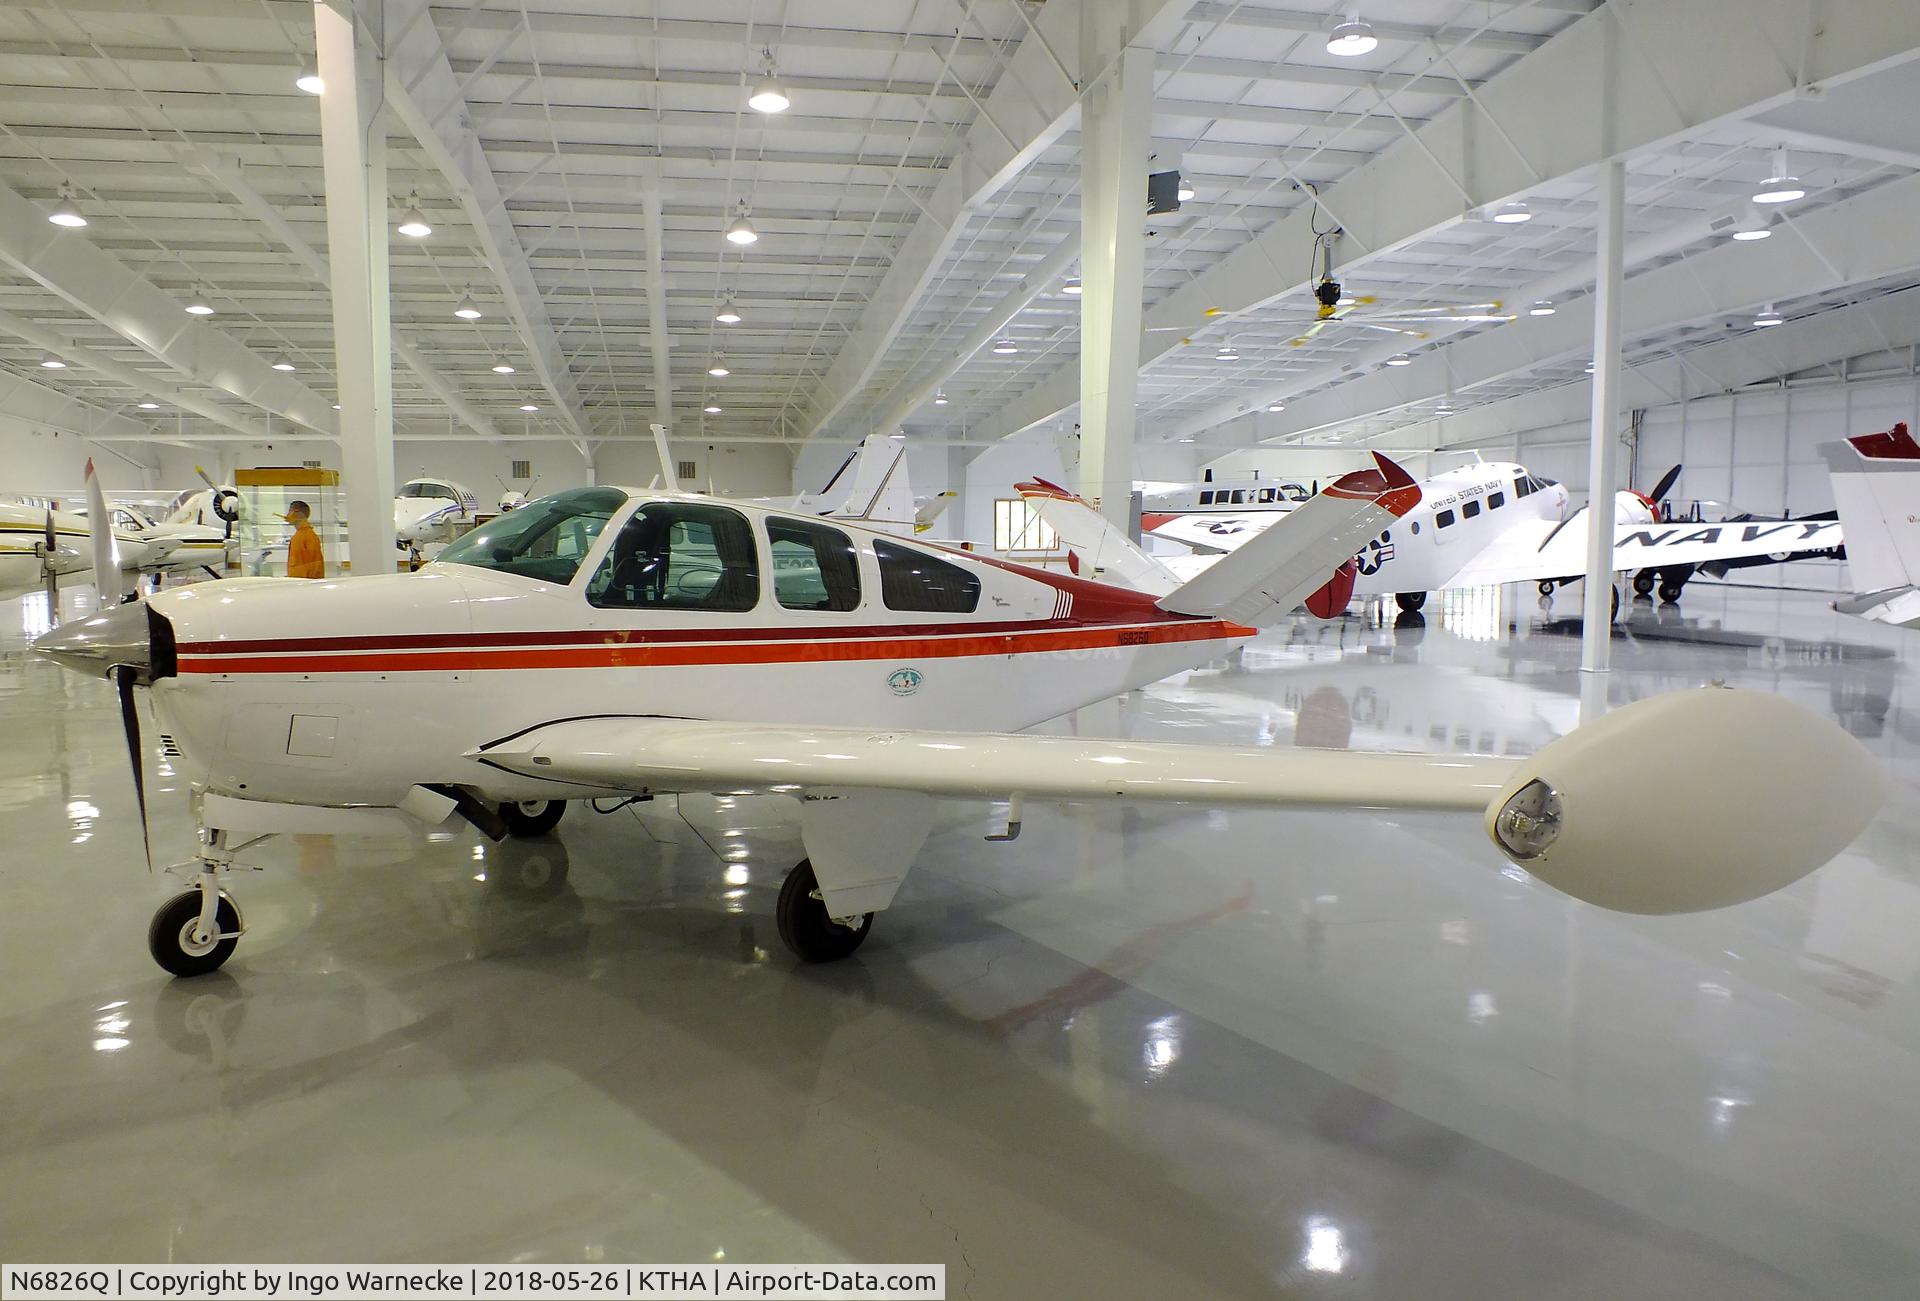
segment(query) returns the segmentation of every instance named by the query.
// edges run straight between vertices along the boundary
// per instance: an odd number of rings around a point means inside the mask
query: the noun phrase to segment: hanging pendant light
[[[730,325],[739,323],[744,319],[737,309],[733,297],[730,293],[724,297],[714,318],[717,322]]]
[[[755,243],[760,237],[749,219],[750,208],[745,199],[739,201],[736,218],[726,229],[725,236],[728,241],[738,245],[745,246]]]
[[[417,239],[424,238],[432,233],[432,227],[427,221],[419,205],[417,191],[409,196],[408,205],[396,229],[398,233]]]
[[[59,192],[59,202],[48,214],[49,223],[68,228],[81,228],[88,225],[88,219],[80,212],[75,204],[74,190],[70,182],[62,182]]]
[[[1077,276],[1066,278],[1062,286],[1061,293],[1072,296],[1080,296],[1083,292],[1082,280]]]
[[[1496,223],[1509,225],[1522,224],[1533,219],[1533,214],[1526,203],[1518,201],[1512,201],[1504,204],[1491,215],[1491,220]]]
[[[52,353],[46,353],[39,364],[44,369],[64,369],[68,367],[68,363],[63,359]]]
[[[1776,151],[1772,168],[1772,174],[1761,183],[1759,188],[1752,196],[1752,201],[1759,204],[1781,204],[1795,201],[1806,196],[1807,190],[1804,182],[1792,174],[1789,168],[1785,148],[1781,147]]]
[[[723,413],[723,408],[719,405],[715,404],[708,404],[703,409],[704,413],[711,415]]]
[[[1002,337],[992,346],[992,352],[999,355],[1015,355],[1018,351],[1018,347],[1015,341],[1010,337]]]
[[[1754,319],[1754,327],[1763,328],[1779,325],[1784,322],[1784,318],[1769,302]]]
[[[724,362],[723,356],[716,353],[711,360],[706,372],[710,376],[719,378],[728,376],[731,372]]]
[[[519,409],[523,412],[530,413],[538,412],[541,408],[536,404],[531,402],[527,402],[520,405]]]
[[[1349,18],[1332,29],[1325,47],[1328,53],[1341,57],[1358,57],[1369,53],[1376,49],[1379,43],[1370,25],[1361,20],[1357,9],[1350,12]]]
[[[193,289],[184,308],[187,313],[196,316],[205,316],[214,314],[215,310],[208,300],[207,296],[197,284]]]
[[[494,363],[491,368],[492,372],[498,374],[511,374],[516,373],[516,368],[509,363],[503,361]]]
[[[271,364],[272,369],[282,372],[293,372],[297,366],[284,354],[280,354]]]
[[[771,115],[786,111],[790,106],[790,101],[778,79],[773,55],[770,49],[764,52],[762,74],[748,102],[749,106],[759,112]]]
[[[317,96],[324,93],[324,83],[312,58],[306,58],[303,62],[293,84],[304,93]]]
[[[1556,309],[1552,299],[1540,299],[1535,301],[1529,309],[1529,316],[1549,316],[1555,314]]]
[[[943,389],[937,389],[933,399],[933,404],[937,406],[942,406],[947,405],[949,400],[945,395]]]
[[[458,318],[466,320],[476,320],[481,318],[483,313],[473,298],[469,287],[456,307],[453,314]]]

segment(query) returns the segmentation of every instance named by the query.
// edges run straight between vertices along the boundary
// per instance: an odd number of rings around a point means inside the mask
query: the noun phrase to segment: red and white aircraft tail
[[[1141,550],[1088,502],[1059,485],[1037,478],[1014,485],[1016,490],[1068,548],[1075,574],[1096,579],[1109,574],[1136,590],[1159,598],[1173,591],[1205,566],[1189,565],[1183,570]]]
[[[1854,595],[1834,604],[1837,610],[1867,619],[1907,627],[1920,627],[1920,447],[1903,421],[1884,433],[1855,436],[1823,447],[1843,531]]]

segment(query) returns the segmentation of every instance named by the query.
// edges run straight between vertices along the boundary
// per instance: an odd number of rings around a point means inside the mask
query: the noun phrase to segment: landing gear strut
[[[865,940],[871,928],[873,913],[868,913],[839,918],[829,916],[810,861],[804,859],[791,870],[782,886],[776,907],[776,918],[780,935],[787,947],[803,961],[821,963],[839,960],[853,953]]]
[[[218,885],[219,875],[230,863],[224,832],[211,829],[196,888],[177,893],[157,910],[149,926],[149,948],[157,964],[179,978],[204,975],[219,969],[232,954],[245,928],[237,907]]]

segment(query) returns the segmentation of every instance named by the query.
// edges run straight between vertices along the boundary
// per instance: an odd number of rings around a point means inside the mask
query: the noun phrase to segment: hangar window
[[[1448,509],[1436,513],[1435,518],[1436,527],[1443,528],[1450,526],[1455,522],[1455,515],[1453,509]]]
[[[589,603],[597,607],[700,610],[736,612],[752,610],[760,600],[758,558],[752,530],[744,516],[728,508],[692,502],[661,502],[642,507],[624,525],[587,589]]]
[[[1039,553],[1055,551],[1060,546],[1057,534],[1025,498],[996,499],[994,506],[994,548],[1003,553]]]
[[[1497,491],[1490,493],[1487,499],[1487,508],[1490,510],[1496,509],[1504,505],[1506,499],[1504,493]]]
[[[876,538],[873,548],[880,567],[882,600],[888,609],[898,611],[950,613],[972,613],[978,605],[980,584],[978,577],[966,569],[919,550]]]
[[[436,563],[462,564],[562,584],[570,583],[607,522],[628,498],[618,489],[599,487],[560,492],[505,515],[453,542],[438,555]]]
[[[1480,512],[1482,504],[1476,499],[1465,502],[1460,509],[1463,518],[1475,518]]]
[[[856,548],[848,535],[838,529],[810,521],[769,517],[767,523],[775,594],[780,605],[786,608],[843,612],[856,609],[861,599]]]

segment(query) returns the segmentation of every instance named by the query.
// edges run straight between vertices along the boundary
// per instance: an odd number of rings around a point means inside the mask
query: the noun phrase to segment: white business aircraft
[[[1392,594],[1404,611],[1420,610],[1429,591],[1533,581],[1544,595],[1585,571],[1586,507],[1569,514],[1566,488],[1512,463],[1482,462],[1444,472],[1425,481],[1421,507],[1368,542],[1355,557],[1354,595]],[[1614,494],[1615,545],[1612,569],[1634,575],[1636,590],[1658,577],[1663,599],[1675,599],[1686,575],[1703,565],[1754,558],[1785,559],[1792,555],[1829,550],[1841,544],[1841,524],[1831,520],[1755,520],[1712,522],[1662,522],[1660,506],[1648,495],[1627,489]],[[1144,555],[1081,499],[1043,480],[1016,486],[1068,546],[1146,590],[1189,575],[1211,561],[1204,553],[1182,566]],[[1284,515],[1184,515],[1152,534],[1215,554],[1234,551]],[[1337,614],[1346,602],[1327,600]]]
[[[205,571],[214,578],[224,577],[230,543],[225,524],[194,524],[178,509],[160,523],[135,508],[123,506],[80,514],[0,502],[0,599],[38,590],[53,591],[61,578],[93,568],[94,521],[103,518],[110,521],[104,535],[110,540],[117,579],[108,584],[114,601],[135,588],[143,576]],[[89,487],[98,485],[91,459],[84,474]]]
[[[1523,758],[1249,749],[1023,734],[1018,730],[1221,656],[1288,612],[1376,534],[1416,510],[1419,487],[1384,457],[1375,470],[1346,475],[1259,538],[1160,598],[802,514],[684,494],[595,487],[550,494],[473,531],[417,573],[317,582],[241,579],[180,589],[55,628],[34,647],[65,666],[114,681],[139,776],[137,686],[146,685],[203,823],[197,885],[163,904],[148,932],[154,958],[178,976],[213,971],[231,955],[244,926],[221,878],[251,838],[285,832],[382,833],[462,815],[492,835],[549,831],[569,799],[772,790],[798,797],[805,858],[787,874],[775,911],[782,939],[802,959],[824,962],[853,952],[891,901],[930,830],[934,796],[1008,800],[1011,840],[1024,798],[1473,810],[1500,851],[1552,885],[1596,905],[1636,912],[1687,912],[1751,899],[1800,878],[1851,842],[1882,802],[1887,780],[1862,747],[1834,724],[1774,695],[1710,688],[1638,701]],[[1629,813],[1656,799],[1688,810],[1681,834],[1645,840]]]
[[[1836,611],[1905,628],[1920,628],[1920,446],[1903,421],[1884,433],[1856,436],[1820,448],[1827,462],[1839,517],[1846,534],[1846,555],[1854,594],[1833,604]]]
[[[430,476],[422,476],[406,481],[396,492],[394,504],[397,547],[418,552],[452,541],[458,529],[472,525],[479,510],[479,498],[470,489],[449,479]]]

